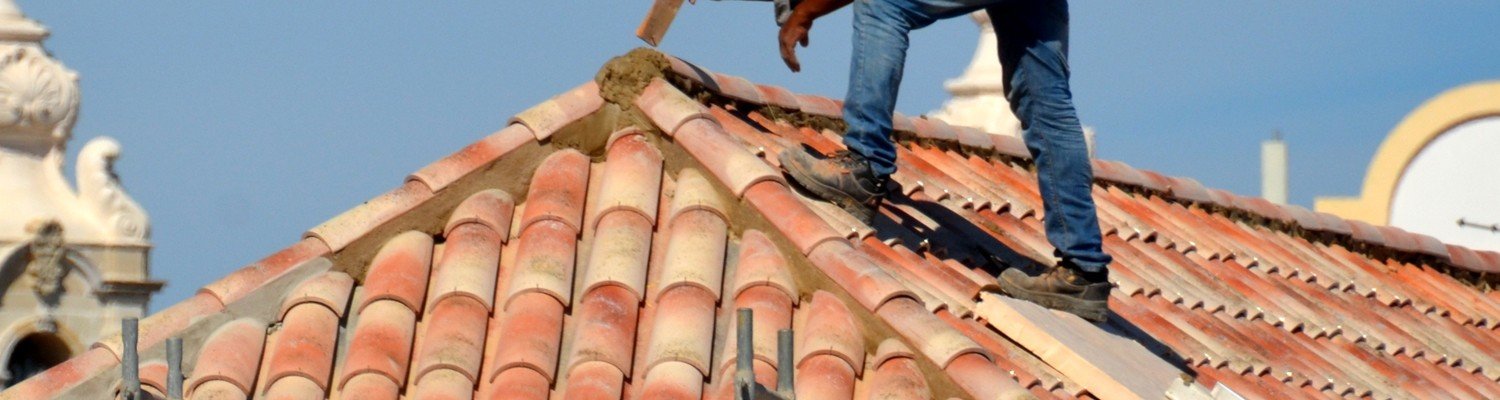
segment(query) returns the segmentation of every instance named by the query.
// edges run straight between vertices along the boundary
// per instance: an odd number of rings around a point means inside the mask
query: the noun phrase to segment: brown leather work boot
[[[879,201],[886,194],[885,181],[874,176],[867,161],[859,155],[846,150],[827,157],[807,151],[803,146],[786,149],[779,157],[783,167],[797,184],[825,200],[834,203],[861,220],[868,224],[872,220]]]
[[[1049,308],[1071,313],[1093,322],[1104,322],[1108,314],[1107,301],[1112,284],[1102,277],[1094,281],[1086,279],[1081,272],[1062,262],[1033,276],[1017,268],[1010,268],[1002,272],[998,278],[1001,291],[1009,296],[1034,303]]]

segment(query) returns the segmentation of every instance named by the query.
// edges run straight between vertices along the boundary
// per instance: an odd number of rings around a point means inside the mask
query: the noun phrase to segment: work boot
[[[796,183],[824,200],[834,203],[867,224],[872,221],[878,202],[886,193],[885,180],[875,177],[867,161],[860,155],[846,150],[837,152],[829,158],[809,151],[801,146],[784,150],[779,157],[783,167]]]
[[[1049,308],[1071,313],[1093,322],[1104,322],[1108,313],[1107,302],[1111,285],[1106,279],[1107,273],[1089,274],[1078,270],[1069,263],[1064,262],[1050,267],[1036,275],[1030,275],[1018,268],[1010,268],[1002,272],[998,278],[1001,291],[1009,296],[1034,303]],[[1092,279],[1086,278],[1085,275],[1098,275]]]

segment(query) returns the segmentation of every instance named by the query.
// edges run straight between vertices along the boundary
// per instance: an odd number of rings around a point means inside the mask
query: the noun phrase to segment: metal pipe
[[[168,340],[166,345],[168,369],[166,387],[166,395],[168,400],[183,400],[183,384],[184,378],[181,371],[183,352],[182,344],[183,340],[179,337],[175,337]]]
[[[122,373],[122,398],[126,400],[135,400],[139,398],[140,389],[139,368],[139,356],[137,352],[138,332],[138,320],[134,318],[127,318],[122,320],[122,336],[124,351],[121,363]]]
[[[737,349],[735,383],[736,400],[755,400],[755,384],[753,361],[754,356],[753,341],[753,310],[746,308],[738,308],[737,313]]]
[[[784,398],[790,400],[795,398],[794,381],[794,374],[795,370],[793,358],[793,333],[791,329],[782,329],[778,331],[778,375],[777,392]]]

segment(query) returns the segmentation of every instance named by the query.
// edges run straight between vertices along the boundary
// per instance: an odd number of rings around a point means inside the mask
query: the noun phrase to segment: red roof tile
[[[160,342],[175,335],[187,338],[189,386],[194,395],[260,398],[729,398],[735,371],[735,308],[753,309],[756,381],[772,386],[780,373],[794,373],[803,398],[990,398],[1027,393],[1041,397],[1109,398],[1117,384],[1163,367],[1188,373],[1193,391],[1221,384],[1247,398],[1361,397],[1382,398],[1494,398],[1500,395],[1500,295],[1482,293],[1500,269],[1500,255],[1444,245],[1428,237],[1235,195],[1112,161],[1096,161],[1096,196],[1107,250],[1114,256],[1110,322],[1094,326],[1041,310],[994,318],[975,297],[994,286],[999,264],[1051,260],[1029,155],[1020,140],[898,115],[900,187],[870,225],[799,193],[777,171],[779,151],[795,145],[829,153],[842,148],[834,131],[842,103],[712,72],[667,56],[658,80],[590,82],[514,117],[512,125],[410,175],[406,184],[309,231],[305,240],[205,287],[195,296],[141,321],[141,343],[149,391],[161,392]],[[110,397],[118,379],[119,337],[0,394],[0,399]],[[776,331],[795,328],[796,371],[777,371]],[[1110,361],[1128,339],[1159,356]],[[640,93],[631,104],[605,105],[605,92]],[[516,170],[479,175],[502,163]]]

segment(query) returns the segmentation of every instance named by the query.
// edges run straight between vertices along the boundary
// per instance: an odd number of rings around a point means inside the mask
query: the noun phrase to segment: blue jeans
[[[855,0],[853,51],[850,82],[843,112],[848,128],[843,140],[846,147],[868,159],[876,176],[885,177],[895,172],[896,147],[891,138],[892,118],[909,42],[908,33],[940,20],[986,9],[997,36],[1007,99],[1021,123],[1024,139],[1037,167],[1040,192],[1044,202],[1046,235],[1062,260],[1090,272],[1103,271],[1112,259],[1102,251],[1102,240],[1091,190],[1093,176],[1084,135],[1071,98],[1067,57],[1068,35],[1068,8],[1066,0]]]

